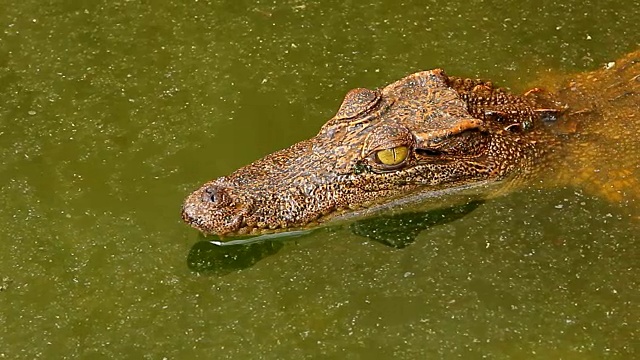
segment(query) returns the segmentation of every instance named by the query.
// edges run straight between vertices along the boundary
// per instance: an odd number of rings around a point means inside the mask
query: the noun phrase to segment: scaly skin
[[[559,89],[555,97],[537,90],[522,96],[512,95],[488,82],[452,77],[437,69],[412,74],[379,90],[355,89],[348,93],[336,115],[325,124],[316,136],[269,155],[230,174],[207,183],[188,197],[183,206],[182,217],[187,223],[206,234],[229,235],[258,234],[316,226],[362,208],[381,208],[417,194],[428,194],[446,190],[451,192],[478,184],[499,183],[501,188],[509,188],[548,168],[549,159],[560,158],[575,151],[562,146],[566,139],[566,127],[580,116],[564,105],[566,95]],[[394,165],[385,165],[378,154],[383,149],[408,149],[407,158]],[[562,121],[552,121],[563,112]]]

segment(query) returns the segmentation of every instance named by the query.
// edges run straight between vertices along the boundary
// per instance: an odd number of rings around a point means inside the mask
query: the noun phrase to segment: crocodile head
[[[186,198],[181,215],[187,223],[207,234],[230,235],[267,233],[311,226],[359,209],[381,207],[415,194],[462,188],[471,184],[517,178],[531,171],[533,163],[544,151],[540,116],[530,100],[510,94],[483,81],[449,77],[440,69],[412,74],[379,90],[355,89],[348,92],[335,116],[324,125],[316,136],[269,155],[230,174],[207,183]]]

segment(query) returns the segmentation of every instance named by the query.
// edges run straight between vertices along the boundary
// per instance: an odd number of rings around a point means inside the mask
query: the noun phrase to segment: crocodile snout
[[[219,179],[206,184],[198,190],[190,195],[185,201],[182,208],[182,219],[193,227],[200,230],[205,233],[223,235],[236,232],[243,227],[246,216],[252,211],[254,202],[251,196],[238,192]]]

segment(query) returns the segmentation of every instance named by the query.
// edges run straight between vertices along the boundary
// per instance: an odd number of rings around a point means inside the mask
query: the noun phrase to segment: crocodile
[[[598,70],[569,76],[546,76],[541,79],[542,86],[517,95],[488,81],[451,76],[440,69],[417,72],[377,90],[358,88],[347,93],[336,114],[323,125],[316,136],[270,154],[229,174],[206,183],[187,197],[182,208],[182,220],[204,233],[221,236],[254,235],[318,227],[352,215],[371,214],[380,209],[397,207],[408,202],[476,189],[485,196],[493,196],[524,186],[541,186],[560,183],[580,186],[611,201],[634,202],[640,197],[640,164],[637,140],[640,135],[639,93],[640,89],[640,51],[636,51]]]

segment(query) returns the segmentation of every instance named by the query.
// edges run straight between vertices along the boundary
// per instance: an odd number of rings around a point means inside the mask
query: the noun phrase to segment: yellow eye
[[[407,158],[409,150],[407,146],[399,146],[394,148],[381,150],[376,153],[377,158],[379,162],[385,165],[397,165],[403,162]]]

